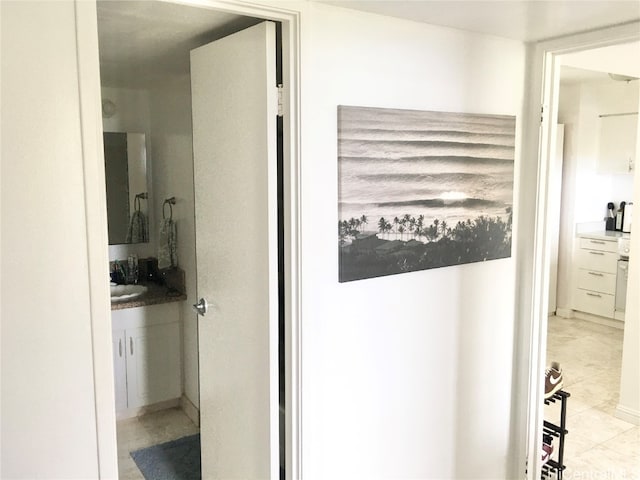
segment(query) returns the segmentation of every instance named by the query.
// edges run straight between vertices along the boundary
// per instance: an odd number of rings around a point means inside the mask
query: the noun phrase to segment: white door
[[[265,22],[191,51],[191,69],[196,222],[197,292],[209,302],[209,310],[199,321],[200,401],[203,479],[255,479],[278,478],[278,409],[277,204],[276,135],[277,97],[275,68],[275,24]]]

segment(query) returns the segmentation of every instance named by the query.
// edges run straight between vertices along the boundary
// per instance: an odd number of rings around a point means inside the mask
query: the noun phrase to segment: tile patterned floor
[[[117,421],[118,459],[119,480],[143,480],[145,479],[130,455],[129,452],[197,433],[199,430],[184,413],[180,408],[172,408],[139,417]]]
[[[556,360],[561,363],[564,376],[564,390],[571,394],[567,406],[567,429],[569,433],[566,437],[564,462],[567,466],[563,480],[640,480],[640,427],[613,417],[619,394],[623,331],[577,319],[568,319],[553,316],[549,318],[547,357],[547,365]],[[545,407],[545,419],[557,422],[560,402]]]

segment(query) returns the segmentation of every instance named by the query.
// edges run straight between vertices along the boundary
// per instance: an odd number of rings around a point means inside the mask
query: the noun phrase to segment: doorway
[[[183,394],[179,405],[197,429],[200,403],[199,362],[197,347],[198,329],[190,304],[196,303],[194,202],[191,136],[191,109],[189,73],[189,51],[196,47],[206,44],[261,22],[266,18],[282,21],[285,32],[278,46],[286,52],[278,56],[281,63],[280,76],[290,80],[293,76],[295,58],[292,54],[291,36],[296,27],[294,16],[266,10],[246,9],[241,13],[230,11],[229,6],[222,6],[226,11],[212,9],[198,1],[198,6],[179,5],[165,2],[97,2],[97,8],[100,37],[100,66],[103,82],[102,99],[110,102],[109,110],[116,110],[105,121],[117,129],[149,132],[148,150],[153,181],[150,197],[151,211],[162,213],[165,199],[175,196],[174,217],[180,227],[179,264],[184,266],[188,299],[181,308],[182,328],[182,368]],[[278,328],[280,341],[280,403],[288,407],[280,419],[281,472],[292,472],[298,462],[290,455],[284,456],[285,450],[292,453],[292,437],[285,434],[294,422],[291,409],[295,402],[285,402],[285,397],[293,397],[291,379],[291,318],[283,314]],[[292,311],[283,303],[292,301],[289,295],[292,285],[285,275],[284,268],[293,268],[291,261],[290,238],[295,229],[293,218],[294,206],[280,201],[279,267],[281,288],[280,311]],[[284,199],[284,177],[292,184],[296,181],[290,173],[296,139],[294,132],[296,118],[287,115],[280,123],[280,199]],[[110,259],[133,252],[141,257],[154,255],[154,232],[148,245],[115,246],[110,248]],[[285,113],[296,91],[293,81],[290,85],[285,85]]]
[[[571,325],[567,331],[558,326],[558,317],[546,317],[552,310],[549,305],[550,270],[553,263],[553,218],[557,215],[558,203],[553,201],[553,153],[556,137],[555,131],[557,122],[566,123],[566,118],[559,118],[558,112],[563,110],[562,87],[560,82],[563,60],[571,60],[570,55],[633,42],[638,40],[637,28],[618,27],[604,31],[570,37],[538,45],[536,52],[540,61],[538,72],[544,80],[540,90],[543,106],[542,127],[540,131],[540,147],[535,147],[541,158],[538,173],[538,202],[533,236],[542,241],[534,249],[533,264],[543,268],[534,274],[532,286],[534,302],[529,345],[532,362],[529,378],[529,432],[528,465],[535,465],[531,478],[538,478],[542,467],[540,449],[544,432],[542,425],[548,414],[548,407],[543,407],[544,387],[539,382],[544,376],[545,368],[552,359],[547,359],[547,352],[556,355],[563,349],[564,343],[577,339],[581,336],[570,331]],[[567,467],[566,473],[585,475],[599,474],[603,471],[589,461],[590,455],[608,458],[609,462],[604,472],[612,476],[616,464],[610,460],[616,451],[608,456],[594,450],[590,454],[583,433],[583,439],[577,432],[569,453],[571,460],[565,451],[564,463]],[[575,238],[589,227],[576,224],[589,223],[582,219],[580,211],[574,218],[574,211],[568,212],[564,202],[566,193],[563,188],[563,208],[561,213],[565,218],[560,227],[570,230],[565,236],[570,240],[569,252],[573,251]],[[571,313],[576,305],[572,299],[558,289],[557,312],[564,316],[576,316]],[[605,227],[606,201],[602,206],[598,200],[593,199],[600,207],[593,215],[595,223],[602,223],[602,231]],[[558,279],[558,285],[562,284],[571,292],[576,259],[572,256],[569,262],[569,281]],[[579,372],[573,371],[567,386],[567,391],[573,385],[577,392],[584,389],[584,385],[579,385]],[[615,400],[603,398],[600,406],[609,408],[613,415]],[[616,423],[619,419],[613,419],[610,423],[623,429],[619,433],[636,428],[633,424],[624,425]],[[590,406],[576,398],[576,409],[582,409],[585,416]],[[565,162],[567,152],[566,141],[573,142],[572,132],[565,126]],[[621,335],[611,340],[613,349],[622,348]],[[598,437],[598,432],[593,432],[592,440],[601,445],[608,439]],[[593,329],[609,327],[591,323]],[[539,105],[534,107],[532,100],[531,111],[540,111]],[[589,343],[590,339],[582,339],[577,342]],[[591,187],[592,197],[598,195]],[[585,157],[585,152],[580,152],[581,159]],[[581,177],[583,188],[586,179]],[[576,75],[581,72],[565,72]],[[595,400],[592,392],[589,400]],[[624,469],[624,462],[618,464]],[[588,75],[607,75],[592,73]],[[530,142],[531,151],[535,150]],[[600,335],[599,339],[606,343]],[[608,453],[615,450],[609,448]]]

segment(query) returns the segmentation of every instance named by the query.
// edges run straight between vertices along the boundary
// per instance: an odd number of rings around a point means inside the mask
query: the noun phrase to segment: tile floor
[[[117,421],[118,459],[119,480],[143,480],[145,479],[130,455],[130,452],[153,445],[164,443],[172,440],[197,433],[199,430],[184,413],[180,408],[171,408],[139,417]]]
[[[547,364],[557,360],[563,368],[564,382],[563,389],[572,395],[567,402],[567,434],[565,445],[564,462],[567,467],[564,474],[564,480],[640,480],[640,427],[613,417],[619,394],[623,331],[613,328],[578,319],[568,319],[553,316],[549,318],[547,345]],[[559,402],[545,407],[545,418],[557,424],[559,417]]]

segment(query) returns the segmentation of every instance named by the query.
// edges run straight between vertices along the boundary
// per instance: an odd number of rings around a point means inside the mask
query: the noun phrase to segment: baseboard
[[[199,410],[184,394],[180,399],[180,406],[189,419],[198,427],[200,427],[200,417]]]
[[[607,326],[619,329],[624,329],[624,322],[619,320],[612,319],[579,311],[574,311],[574,318],[580,319]]]
[[[556,316],[564,318],[574,318],[574,312],[572,309],[564,308],[557,308],[555,314]]]
[[[121,420],[140,416],[171,408],[180,407],[180,400],[181,399],[177,398],[137,408],[128,408],[124,410],[116,412],[116,419]]]
[[[631,423],[635,425],[640,425],[640,411],[628,408],[622,405],[618,404],[615,411],[614,416],[624,421]]]

